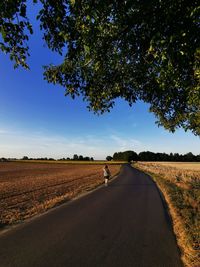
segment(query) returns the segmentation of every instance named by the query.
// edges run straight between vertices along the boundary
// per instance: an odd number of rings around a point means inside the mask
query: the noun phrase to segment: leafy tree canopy
[[[112,156],[107,156],[106,159],[107,161],[111,161],[113,159]]]
[[[150,110],[157,116],[159,125],[163,125],[168,130],[173,131],[178,127],[182,127],[186,130],[192,130],[194,134],[200,135],[200,10],[199,0],[151,0],[147,1],[131,0],[122,1],[102,0],[83,1],[79,0],[33,0],[34,3],[38,3],[41,8],[37,17],[40,22],[40,27],[44,34],[44,39],[50,49],[63,55],[63,62],[59,65],[46,66],[44,75],[48,82],[63,85],[66,89],[66,95],[77,96],[81,95],[89,104],[89,110],[102,113],[110,110],[118,97],[125,99],[131,105],[139,99],[150,104]],[[28,68],[26,61],[28,54],[27,40],[33,31],[26,12],[27,0],[7,0],[0,3],[0,31],[2,36],[0,44],[0,49],[9,54],[11,59],[15,62],[15,67],[20,66]]]
[[[127,161],[129,162],[134,161],[138,159],[138,156],[136,152],[129,150],[128,151],[120,152],[115,152],[113,155],[113,160],[120,160]]]

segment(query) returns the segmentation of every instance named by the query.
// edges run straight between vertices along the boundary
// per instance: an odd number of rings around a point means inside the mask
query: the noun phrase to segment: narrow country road
[[[157,188],[152,180],[148,176],[126,164],[122,166],[119,176],[107,187],[103,187],[81,198],[66,204],[0,235],[0,267],[115,267],[182,267],[179,253],[169,219]]]

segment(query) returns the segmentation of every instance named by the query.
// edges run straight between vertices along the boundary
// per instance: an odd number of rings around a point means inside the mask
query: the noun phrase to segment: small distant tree
[[[111,161],[113,158],[114,157],[108,156],[106,158],[107,161]]]
[[[195,161],[195,155],[194,157],[193,153],[190,152],[184,155],[184,161],[191,162]]]
[[[81,162],[83,160],[83,156],[81,155],[80,154],[78,158]]]
[[[25,156],[21,159],[23,160],[27,160],[30,159],[26,156]]]
[[[92,161],[94,161],[94,158],[92,157],[89,159]]]
[[[3,157],[0,159],[0,162],[7,162],[9,160]]]
[[[79,158],[77,154],[74,154],[73,159],[74,160],[78,160]]]
[[[115,161],[120,160],[124,160],[123,157],[123,152],[115,152],[113,155],[113,160],[117,160]]]

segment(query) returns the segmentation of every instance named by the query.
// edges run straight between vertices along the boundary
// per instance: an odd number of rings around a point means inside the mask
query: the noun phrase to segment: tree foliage
[[[200,135],[200,24],[200,5],[198,0],[152,0],[148,1],[128,0],[124,1],[102,0],[83,1],[79,0],[34,0],[33,2],[40,2],[41,8],[37,17],[40,22],[40,27],[44,34],[44,39],[50,49],[63,55],[63,62],[59,65],[46,66],[44,75],[48,82],[63,85],[66,89],[66,95],[77,96],[81,95],[89,104],[89,109],[101,113],[108,111],[114,106],[115,100],[119,97],[123,98],[131,105],[140,100],[150,104],[150,111],[154,113],[158,119],[158,124],[173,132],[178,127],[182,127],[186,130],[192,130],[194,134]],[[32,28],[26,15],[26,0],[7,0],[0,3],[0,30],[2,35],[1,50],[10,54],[10,58],[15,61],[15,66],[21,65],[27,68],[26,59],[28,55],[28,32],[32,34]]]
[[[190,152],[183,155],[178,153],[169,153],[171,154],[163,153],[158,153],[147,151],[140,152],[139,154],[133,151],[127,151],[123,152],[115,152],[113,155],[113,160],[119,161],[117,160],[130,161],[138,161],[136,160],[143,161],[162,161],[181,162],[200,162],[200,154],[198,155],[192,155],[194,154]]]
[[[29,48],[27,42],[29,38],[28,33],[31,34],[33,33],[32,26],[29,21],[26,14],[26,0],[8,0],[0,2],[0,31],[1,35],[0,44],[0,50],[10,55],[10,59],[15,62],[14,66],[15,68],[20,65],[25,68],[29,68],[26,61],[29,54],[28,52]]]
[[[138,156],[136,152],[132,151],[126,151],[124,152],[115,152],[113,155],[113,160],[120,161],[127,161],[129,162],[138,160]]]
[[[106,159],[107,161],[111,161],[113,158],[111,156],[107,156]]]

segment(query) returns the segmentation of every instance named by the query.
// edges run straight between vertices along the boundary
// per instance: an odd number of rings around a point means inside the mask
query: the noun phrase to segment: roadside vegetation
[[[172,218],[174,231],[176,235],[178,244],[182,253],[182,259],[186,267],[195,267],[200,266],[200,203],[200,163],[188,163],[184,164],[182,163],[138,162],[133,166],[147,173],[154,179],[162,192],[168,204],[169,210]]]
[[[62,203],[72,199],[83,193],[91,190],[102,184],[104,181],[103,177],[102,162],[99,164],[82,164],[78,163],[70,164],[53,163],[53,164],[42,162],[37,163],[37,162],[30,161],[28,162],[0,162],[0,227],[3,227],[20,222],[35,215],[40,214],[49,209]],[[118,173],[120,169],[120,164],[113,164],[109,166],[112,176]]]

